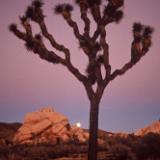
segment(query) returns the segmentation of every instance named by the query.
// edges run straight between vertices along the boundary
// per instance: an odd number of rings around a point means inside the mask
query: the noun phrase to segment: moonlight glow
[[[81,127],[81,123],[79,122],[77,122],[76,125],[79,129]]]

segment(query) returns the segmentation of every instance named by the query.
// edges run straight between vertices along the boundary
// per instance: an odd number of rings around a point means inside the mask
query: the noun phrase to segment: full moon
[[[79,122],[75,124],[77,125],[76,126],[79,128],[81,127],[81,123]]]

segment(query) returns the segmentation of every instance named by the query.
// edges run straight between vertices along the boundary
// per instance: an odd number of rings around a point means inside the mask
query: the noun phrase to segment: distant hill
[[[14,136],[17,131],[21,126],[23,124],[19,123],[8,123],[0,122],[0,140],[4,139],[5,140],[12,141],[13,136]]]
[[[136,130],[134,134],[137,136],[141,136],[145,135],[149,133],[153,133],[160,134],[160,120],[158,121],[156,121],[147,126],[143,128],[137,130],[137,132]]]

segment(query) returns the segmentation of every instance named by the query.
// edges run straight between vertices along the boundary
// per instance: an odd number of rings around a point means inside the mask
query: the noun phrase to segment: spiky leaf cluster
[[[9,25],[9,29],[11,32],[15,32],[17,29],[17,25],[14,23],[13,23]]]
[[[151,27],[147,26],[147,27],[142,25],[141,23],[134,23],[133,26],[133,34],[134,40],[132,44],[132,62],[134,63],[138,62],[138,61],[143,55],[144,54],[146,54],[151,46],[152,42],[151,38],[152,38],[153,29]],[[143,50],[143,54],[142,53]]]
[[[117,10],[113,16],[114,19],[116,23],[119,23],[120,21],[123,17],[123,11],[122,10],[118,10],[118,12]]]
[[[61,14],[63,11],[63,5],[58,5],[56,6],[55,6],[54,10],[56,14]]]
[[[101,47],[99,43],[98,42],[94,43],[89,43],[87,40],[83,39],[84,40],[80,40],[79,43],[79,47],[83,49],[83,50],[88,56],[92,56],[92,58],[95,58],[97,53],[99,53],[97,52],[101,50]]]
[[[34,0],[32,3],[32,5],[36,8],[41,8],[43,6],[43,2],[39,0]]]
[[[108,0],[109,3],[108,4],[105,8],[104,10],[104,14],[105,14],[109,17],[113,19],[113,22],[114,20],[117,24],[123,17],[123,11],[119,9],[124,5],[124,0]]]
[[[152,28],[149,26],[148,26],[144,28],[143,36],[150,36],[153,32],[154,31],[153,28]]]
[[[27,9],[25,14],[27,18],[32,18],[33,17],[34,9],[32,6],[29,6]]]
[[[115,8],[116,9],[117,9],[123,6],[124,4],[124,0],[108,0],[109,4]]]
[[[134,41],[138,43],[141,41],[142,37],[143,25],[140,23],[134,23],[133,26],[133,31]]]
[[[143,25],[140,23],[134,23],[133,26],[133,32],[141,32],[143,28]]]
[[[73,11],[73,6],[69,4],[66,4],[65,7],[65,11],[69,12]]]
[[[68,4],[60,4],[56,6],[55,6],[54,10],[56,14],[60,14],[65,11],[66,12],[71,12],[73,9],[72,5]]]
[[[80,6],[81,5],[83,5],[83,7],[88,8],[88,5],[86,0],[75,0],[75,3]]]
[[[148,51],[152,44],[152,39],[151,41],[152,38],[153,28],[149,27],[151,26],[147,26],[144,28],[142,41],[143,47],[143,49],[146,53]]]
[[[41,41],[42,40],[42,36],[40,34],[36,34],[35,37],[36,39]]]
[[[43,4],[41,1],[37,0],[33,1],[31,6],[28,6],[27,11],[26,9],[25,17],[28,18],[29,18],[34,21],[38,22],[43,21],[44,17],[43,13],[41,8]]]
[[[28,38],[25,44],[26,49],[29,51],[33,51],[35,47],[34,41],[30,38]]]
[[[38,34],[37,35],[36,34],[34,38],[32,37],[28,37],[26,41],[25,46],[28,51],[31,51],[35,53],[36,55],[37,53],[41,56],[39,57],[43,56],[45,58],[46,55],[48,54],[45,50],[40,44],[38,41],[40,40],[37,38],[40,38]]]

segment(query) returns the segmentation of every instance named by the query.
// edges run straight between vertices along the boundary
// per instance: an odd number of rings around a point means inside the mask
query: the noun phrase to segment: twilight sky
[[[0,75],[0,121],[8,122],[23,121],[23,118],[26,113],[37,110],[42,107],[47,106],[53,106],[55,110],[68,116],[71,123],[81,122],[84,128],[88,128],[89,102],[82,84],[76,79],[61,65],[53,65],[41,59],[37,56],[27,51],[24,46],[24,42],[20,40],[8,31],[8,25],[13,22],[16,22],[21,29],[21,27],[17,16],[23,15],[26,6],[30,4],[31,0],[0,0]],[[107,34],[107,38],[110,48],[110,59],[113,69],[119,68],[130,59],[130,46],[132,39],[132,34],[131,30],[133,22],[140,22],[147,25],[151,25],[155,30],[153,37],[153,45],[147,55],[133,68],[124,75],[114,80],[106,89],[100,105],[100,118],[99,125],[101,129],[112,131],[127,131],[131,132],[152,122],[160,118],[160,73],[159,69],[160,55],[160,47],[159,43],[160,37],[160,27],[159,18],[160,14],[159,10],[160,6],[160,0],[126,0],[124,8],[124,18],[120,24],[112,24],[108,26]],[[49,30],[59,42],[71,49],[73,63],[79,67],[81,71],[84,71],[86,67],[86,57],[83,55],[78,47],[78,43],[74,37],[71,29],[67,25],[61,16],[53,15],[53,6],[59,2],[72,2],[72,0],[44,0],[44,12],[47,16],[45,20]],[[83,27],[83,23],[79,16],[79,10],[77,6],[74,7],[73,18],[80,26],[80,31]],[[36,34],[40,32],[38,27],[33,23]],[[94,22],[93,24],[93,30],[95,27]],[[47,44],[49,48],[51,47]]]

